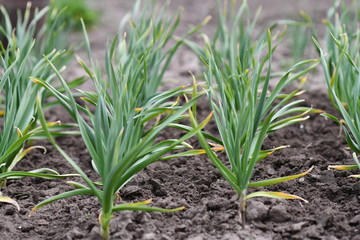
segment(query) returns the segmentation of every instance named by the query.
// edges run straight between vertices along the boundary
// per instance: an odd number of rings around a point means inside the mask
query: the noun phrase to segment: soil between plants
[[[282,191],[298,195],[310,201],[306,203],[295,200],[277,200],[262,198],[256,198],[248,201],[247,212],[247,223],[244,229],[238,224],[237,195],[205,156],[182,158],[152,164],[139,174],[120,191],[123,202],[139,201],[154,198],[153,206],[169,208],[185,206],[185,211],[174,213],[121,212],[114,215],[111,225],[111,239],[273,239],[360,239],[360,182],[347,177],[351,172],[326,170],[329,164],[351,163],[351,152],[345,148],[346,144],[337,124],[319,115],[312,115],[310,119],[300,124],[294,125],[270,135],[264,144],[264,148],[285,145],[291,146],[268,157],[257,166],[254,176],[256,180],[299,173],[315,166],[313,172],[300,179],[263,188],[270,191]],[[85,196],[73,197],[56,202],[39,210],[31,217],[27,215],[34,205],[45,198],[72,189],[62,180],[44,180],[32,178],[25,178],[18,180],[9,180],[6,188],[2,193],[17,200],[22,208],[18,213],[12,205],[0,204],[0,239],[99,239],[97,218],[100,206],[94,197]],[[49,148],[46,155],[39,151],[32,152],[19,166],[24,170],[30,170],[36,167],[51,167],[62,173],[74,172],[47,142],[39,142]],[[63,149],[71,155],[90,176],[96,177],[92,172],[89,157],[79,136],[57,139]],[[309,93],[304,96],[314,107],[333,113],[326,96]],[[173,138],[179,136],[180,132],[168,130],[163,138]],[[207,128],[216,135],[215,126],[212,122]],[[203,106],[199,115],[206,115],[208,109]],[[194,139],[193,147],[199,147]],[[224,158],[226,154],[220,153]],[[60,108],[57,114],[61,114]]]

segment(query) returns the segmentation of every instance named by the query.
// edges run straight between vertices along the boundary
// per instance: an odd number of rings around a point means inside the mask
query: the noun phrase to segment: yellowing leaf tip
[[[350,178],[360,178],[360,175],[349,175],[351,176],[347,176]]]
[[[61,125],[61,121],[59,120],[55,122],[52,122],[48,123],[48,126],[51,127],[57,125]]]
[[[311,172],[314,168],[316,166],[311,166],[310,169],[308,169],[305,173],[307,174]]]
[[[198,150],[193,150],[193,153],[196,154],[201,155],[199,154],[204,154],[207,152],[203,149],[196,149]]]
[[[310,111],[313,113],[327,113],[323,110],[318,109],[314,109]]]
[[[14,200],[12,198],[0,196],[0,202],[8,203],[11,204],[16,207],[18,211],[20,211],[20,207],[18,203]]]
[[[207,24],[212,18],[211,14],[210,16],[209,14],[204,20],[202,24],[203,25]]]
[[[294,199],[301,200],[307,203],[309,202],[303,198],[300,197],[295,195],[285,193],[281,192],[277,192],[276,194],[275,192],[276,195],[284,197],[286,199]]]
[[[330,165],[326,168],[329,170],[333,169],[340,170],[352,170],[357,169],[359,168],[355,165]]]
[[[305,82],[307,81],[307,77],[306,76],[304,77],[299,78],[300,82],[304,83]]]
[[[208,116],[209,119],[211,119],[214,114],[214,111],[212,111]]]
[[[34,78],[31,78],[30,76],[30,78],[32,82],[37,84],[41,82],[40,81]]]
[[[145,200],[144,203],[144,204],[148,204],[152,203],[153,200],[151,199],[147,199],[149,200]]]

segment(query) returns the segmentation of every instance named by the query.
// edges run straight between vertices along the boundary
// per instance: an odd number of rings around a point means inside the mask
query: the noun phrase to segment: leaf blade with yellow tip
[[[281,192],[269,192],[261,191],[259,192],[255,192],[247,195],[246,198],[247,199],[253,198],[256,197],[265,197],[279,199],[291,199],[300,200],[305,202],[308,203],[308,201],[298,196]]]

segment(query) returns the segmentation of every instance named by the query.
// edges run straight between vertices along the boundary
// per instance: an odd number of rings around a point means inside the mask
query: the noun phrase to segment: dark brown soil
[[[235,193],[205,156],[175,159],[170,161],[154,163],[138,175],[121,190],[121,196],[125,202],[139,201],[154,198],[153,206],[169,208],[181,206],[187,207],[184,211],[173,213],[122,212],[115,215],[112,221],[111,232],[112,239],[197,239],[221,239],[226,240],[235,239],[287,239],[360,240],[360,180],[347,178],[350,172],[326,170],[328,165],[337,164],[352,163],[350,151],[346,149],[346,143],[338,125],[319,115],[312,115],[310,119],[300,124],[294,125],[270,135],[264,144],[264,149],[287,144],[292,147],[281,150],[265,159],[258,165],[254,174],[254,179],[263,179],[300,173],[315,165],[314,170],[304,178],[264,188],[273,191],[282,191],[298,195],[308,200],[308,204],[294,200],[277,200],[258,198],[248,201],[246,227],[242,228],[238,222],[237,197]],[[27,215],[34,205],[47,198],[71,189],[64,180],[46,180],[29,178],[8,181],[7,189],[1,189],[3,194],[16,200],[22,208],[18,213],[12,205],[0,204],[0,240],[33,239],[99,239],[97,219],[100,207],[95,197],[85,196],[73,197],[59,201],[38,210],[31,218]],[[90,1],[105,13],[101,27],[90,34],[95,54],[101,58],[105,41],[108,35],[116,31],[113,23],[118,21],[120,15],[129,10],[131,0]],[[18,169],[27,170],[43,167],[53,168],[62,173],[71,173],[75,172],[47,141],[37,142],[49,149],[47,154],[34,150],[19,164]],[[261,23],[266,24],[268,20],[288,15],[315,1],[290,1],[297,4],[288,4],[289,0],[259,1],[249,1],[252,6],[256,6],[260,3],[265,4]],[[57,140],[61,147],[76,160],[89,176],[96,179],[90,163],[90,159],[80,136],[61,138]],[[175,60],[166,77],[180,79],[180,84],[191,79],[186,73],[190,70],[197,74],[201,73],[196,58],[185,49]],[[199,1],[181,0],[173,3],[188,6],[184,14],[185,23],[198,23],[207,15],[215,11],[212,1]],[[318,91],[323,85],[314,89],[314,82],[311,82],[311,90],[304,94],[307,105],[334,113],[324,91]],[[316,1],[312,15],[320,20],[332,1]],[[47,113],[49,119],[56,120],[61,117],[64,123],[68,119],[63,109],[59,108]],[[199,108],[203,117],[210,112],[204,100]],[[181,133],[169,130],[163,137],[174,138]],[[216,134],[215,124],[211,123],[207,128],[211,133]],[[78,68],[71,67],[70,72],[74,77],[79,74]],[[315,83],[322,82],[321,73],[318,71]],[[214,26],[210,24],[204,29],[209,32]],[[199,147],[195,140],[191,140],[194,146]],[[278,7],[281,2],[284,7],[283,11]],[[277,58],[281,60],[284,57],[280,54]],[[120,13],[111,10],[119,9]],[[220,153],[224,159],[226,154]]]
[[[349,172],[327,170],[327,165],[351,162],[350,151],[345,149],[346,145],[337,125],[321,116],[313,115],[308,121],[289,127],[269,136],[264,147],[268,148],[281,145],[291,145],[291,148],[284,149],[262,161],[258,166],[254,174],[254,179],[262,179],[299,173],[315,165],[314,170],[308,175],[298,180],[264,188],[273,191],[283,191],[301,196],[308,200],[308,204],[293,200],[276,200],[259,198],[248,201],[247,212],[247,223],[244,229],[238,224],[237,205],[237,197],[232,189],[205,157],[182,158],[153,164],[133,179],[120,193],[125,202],[154,199],[153,205],[166,208],[185,206],[186,210],[176,213],[166,214],[162,213],[126,212],[117,213],[112,221],[111,232],[113,239],[300,239],[360,239],[360,201],[359,197],[360,181],[347,178]],[[94,197],[84,196],[65,199],[38,210],[32,217],[26,216],[32,207],[41,200],[70,189],[63,180],[45,180],[29,178],[18,180],[10,180],[3,194],[13,198],[19,202],[21,209],[19,213],[10,205],[0,205],[0,228],[1,232],[0,239],[99,239],[97,218],[100,206]],[[21,164],[21,169],[31,169],[35,167],[51,167],[63,173],[73,172],[53,148],[44,142],[49,151],[45,156],[40,152],[33,152]],[[67,137],[58,140],[61,145],[80,165],[87,173],[91,173],[90,161],[80,137]],[[318,108],[333,112],[325,95],[316,95],[311,93],[305,95],[307,102]],[[180,133],[169,131],[165,137],[175,137]],[[215,131],[214,125],[210,125],[210,131]]]

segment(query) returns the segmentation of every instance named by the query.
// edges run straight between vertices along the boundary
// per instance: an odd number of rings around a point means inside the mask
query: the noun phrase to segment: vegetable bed
[[[358,180],[347,178],[348,172],[326,170],[329,164],[352,163],[350,151],[344,149],[346,143],[343,137],[338,135],[340,129],[337,124],[318,115],[314,115],[307,121],[287,128],[270,136],[265,143],[266,147],[288,144],[292,147],[284,149],[270,156],[258,166],[255,172],[255,178],[276,176],[280,173],[289,173],[305,171],[312,165],[316,166],[312,173],[305,177],[293,182],[277,184],[267,189],[273,191],[287,191],[299,195],[308,200],[309,204],[289,200],[253,199],[248,202],[248,222],[244,230],[239,224],[237,207],[234,203],[237,198],[236,194],[211,164],[205,156],[182,158],[152,164],[134,179],[120,192],[124,201],[145,200],[153,197],[156,206],[169,208],[180,206],[187,207],[184,211],[173,213],[121,212],[113,218],[111,226],[111,236],[115,239],[251,239],[290,239],[359,239],[360,218],[359,201],[360,184]],[[14,197],[23,208],[18,213],[12,205],[2,205],[0,209],[3,239],[99,239],[97,218],[99,205],[93,197],[84,196],[65,199],[40,209],[31,217],[26,216],[32,207],[41,200],[70,189],[62,180],[43,180],[35,178],[26,178],[9,182],[5,194]],[[62,157],[47,143],[48,152],[45,156],[41,151],[31,153],[21,165],[24,170],[31,169],[33,165],[56,168],[59,172],[71,172],[71,168],[63,163]],[[67,137],[58,140],[60,146],[74,158],[87,173],[91,171],[90,160],[80,137]],[[332,112],[332,107],[327,102],[327,95],[308,93],[305,98],[316,107]],[[173,137],[179,133],[169,131],[165,137]],[[200,109],[206,114],[210,109]],[[208,125],[210,132],[215,125]],[[61,109],[54,114],[62,114]]]
[[[255,16],[255,8],[263,2],[266,11],[261,14],[250,37],[239,27],[239,35],[227,35],[221,18],[215,17],[208,23],[207,15],[216,16],[218,9],[214,1],[174,1],[169,10],[176,26],[176,7],[184,5],[186,9],[173,39],[171,30],[169,35],[170,43],[164,47],[160,44],[169,40],[162,30],[148,38],[159,37],[159,49],[150,47],[143,56],[148,36],[139,37],[128,29],[127,42],[123,41],[121,35],[113,41],[121,17],[133,7],[132,1],[107,0],[105,4],[89,1],[100,11],[101,21],[87,33],[83,23],[75,26],[83,29],[84,33],[72,34],[71,39],[86,42],[81,49],[73,48],[83,61],[72,62],[64,73],[59,72],[68,56],[66,52],[44,56],[39,65],[47,71],[38,77],[36,70],[31,74],[32,85],[42,89],[42,98],[31,97],[34,117],[24,131],[15,125],[13,131],[18,137],[36,125],[35,140],[31,139],[21,146],[25,153],[22,160],[10,165],[9,171],[29,172],[37,169],[52,169],[61,174],[52,180],[34,177],[3,180],[0,195],[0,239],[103,239],[155,239],[265,239],[347,239],[360,240],[360,187],[357,137],[357,122],[350,124],[351,118],[357,118],[357,104],[351,104],[352,98],[358,99],[358,95],[337,89],[328,93],[324,73],[330,61],[329,74],[326,79],[329,88],[342,84],[344,74],[355,82],[360,72],[356,67],[358,56],[347,49],[348,40],[341,31],[331,36],[326,34],[328,43],[334,39],[331,54],[324,43],[321,29],[312,41],[311,36],[333,4],[331,0],[318,3],[307,10],[314,24],[302,13],[301,25],[291,21],[276,22],[282,27],[270,27],[271,23],[283,18],[295,20],[287,11],[298,11],[301,4],[297,3],[292,10],[289,1],[276,0],[276,4],[285,4],[282,10],[261,1],[249,1],[251,16]],[[82,87],[83,78],[73,82],[76,88],[93,90],[95,85],[98,92],[81,92],[75,96],[72,85],[58,79],[73,79],[85,74],[89,80]],[[272,99],[271,94],[276,91],[276,82],[282,77],[290,82]],[[237,39],[254,47],[235,54],[238,46],[232,42]],[[235,130],[248,123],[237,116],[245,116],[252,120],[246,132]],[[150,31],[140,17],[140,22],[131,22],[143,32]],[[234,75],[248,84],[235,84],[240,94],[232,89]],[[69,196],[50,203],[46,200],[67,192]],[[305,45],[300,35],[305,33],[302,26],[306,26],[309,37]],[[2,119],[9,111],[4,109],[4,96],[0,106]],[[55,126],[57,120],[69,124],[70,128]],[[210,41],[199,36],[199,31],[209,34]],[[282,35],[285,24],[290,26],[289,34]],[[54,79],[63,87],[50,88]],[[305,59],[303,51],[314,59],[297,63]],[[55,97],[49,97],[52,92],[63,106],[56,106]],[[214,34],[218,22],[224,29]],[[336,168],[347,168],[347,172],[329,168],[330,164]],[[360,39],[351,35],[349,45]],[[331,62],[347,68],[339,71]],[[260,39],[258,43],[249,38],[254,34]],[[244,22],[244,29],[249,29],[251,22]],[[247,18],[246,5],[241,13]],[[166,60],[158,61],[165,51]],[[5,60],[11,64],[11,53]],[[285,74],[291,67],[294,74]],[[176,43],[186,45],[177,49]],[[230,142],[237,137],[242,140]],[[184,42],[178,36],[187,38]],[[47,170],[46,174],[55,174]]]

